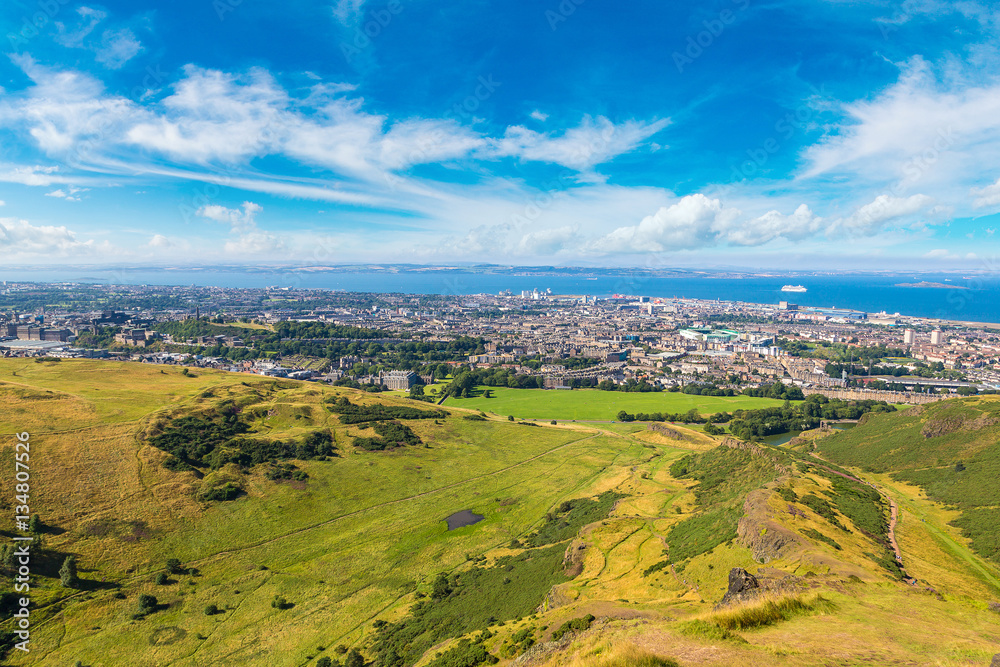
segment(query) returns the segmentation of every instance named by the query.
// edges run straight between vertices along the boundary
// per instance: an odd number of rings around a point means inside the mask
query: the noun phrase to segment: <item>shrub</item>
[[[75,588],[79,582],[77,574],[77,568],[75,556],[68,556],[64,561],[59,571],[60,578],[62,586],[69,588]]]
[[[161,572],[156,575],[155,580],[156,585],[165,585],[169,583],[169,579],[166,573]]]
[[[219,611],[218,607],[214,604],[208,604],[204,609],[205,615],[210,616],[217,614]]]
[[[156,597],[148,594],[141,594],[138,600],[139,613],[144,615],[154,612],[158,604],[158,601]]]

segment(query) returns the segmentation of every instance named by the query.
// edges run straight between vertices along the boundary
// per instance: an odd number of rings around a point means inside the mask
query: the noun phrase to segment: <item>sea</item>
[[[732,301],[771,304],[786,301],[802,306],[856,310],[871,313],[987,323],[1000,323],[1000,276],[989,274],[847,274],[743,274],[700,272],[662,274],[618,269],[525,270],[391,267],[326,270],[308,270],[284,268],[229,268],[221,267],[161,269],[155,268],[0,268],[0,280],[18,282],[68,282],[125,285],[168,285],[243,288],[269,287],[391,293],[455,295],[497,294],[508,290],[515,295],[534,290],[559,295],[607,297],[617,295]],[[785,284],[803,285],[808,291],[797,293],[780,291]],[[950,288],[900,285],[932,282]]]

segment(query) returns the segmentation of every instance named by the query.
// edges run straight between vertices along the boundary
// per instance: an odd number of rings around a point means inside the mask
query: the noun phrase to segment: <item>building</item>
[[[412,371],[389,371],[389,372],[381,374],[380,378],[381,382],[391,390],[408,390],[418,382],[419,378],[418,374]]]
[[[907,329],[904,331],[903,342],[906,345],[913,345],[915,342],[915,331],[912,329]]]
[[[935,346],[940,345],[944,342],[944,336],[943,332],[939,330],[931,331],[930,344]]]
[[[141,329],[130,329],[121,333],[115,334],[115,342],[129,346],[140,347],[146,347],[149,341],[157,337],[157,332]]]

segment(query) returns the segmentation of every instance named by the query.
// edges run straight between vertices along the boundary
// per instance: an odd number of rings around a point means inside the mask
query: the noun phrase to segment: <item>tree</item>
[[[42,523],[38,514],[31,515],[29,522],[29,531],[35,534],[41,533],[43,531],[44,527]]]
[[[439,573],[433,584],[432,593],[432,599],[441,599],[447,597],[451,592],[449,581],[447,575],[443,573]]]
[[[179,574],[183,573],[181,566],[181,561],[176,558],[171,558],[166,561],[166,567],[167,571],[171,574]]]
[[[508,417],[508,421],[515,421],[515,419],[513,415],[509,415]]]
[[[142,614],[147,614],[155,611],[158,604],[158,601],[156,597],[148,594],[141,594],[138,599],[139,611]]]
[[[78,583],[77,568],[75,556],[69,555],[64,561],[59,571],[60,579],[63,586],[69,588],[75,588]]]
[[[352,648],[347,655],[344,663],[344,667],[364,667],[365,661],[363,656],[357,650]]]
[[[208,604],[204,609],[205,615],[211,616],[219,613],[218,607],[214,604]]]
[[[156,585],[165,585],[169,583],[169,580],[167,574],[163,572],[161,572],[156,575],[155,580]]]
[[[316,667],[331,667],[333,661],[327,656],[323,656],[318,659],[316,663]]]

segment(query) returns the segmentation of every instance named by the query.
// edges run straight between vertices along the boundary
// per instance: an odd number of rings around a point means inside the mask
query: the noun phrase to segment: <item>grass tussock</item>
[[[771,625],[786,621],[796,616],[819,613],[829,613],[835,609],[834,603],[819,594],[807,595],[765,597],[713,613],[704,620],[727,631],[752,629]]]
[[[672,659],[658,656],[633,645],[624,645],[614,647],[606,654],[596,656],[592,655],[578,657],[569,663],[569,667],[679,667],[679,663]]]
[[[708,621],[697,619],[686,622],[678,626],[679,631],[684,635],[692,638],[701,639],[712,641],[733,641],[739,643],[747,643],[745,639],[727,629]]]

